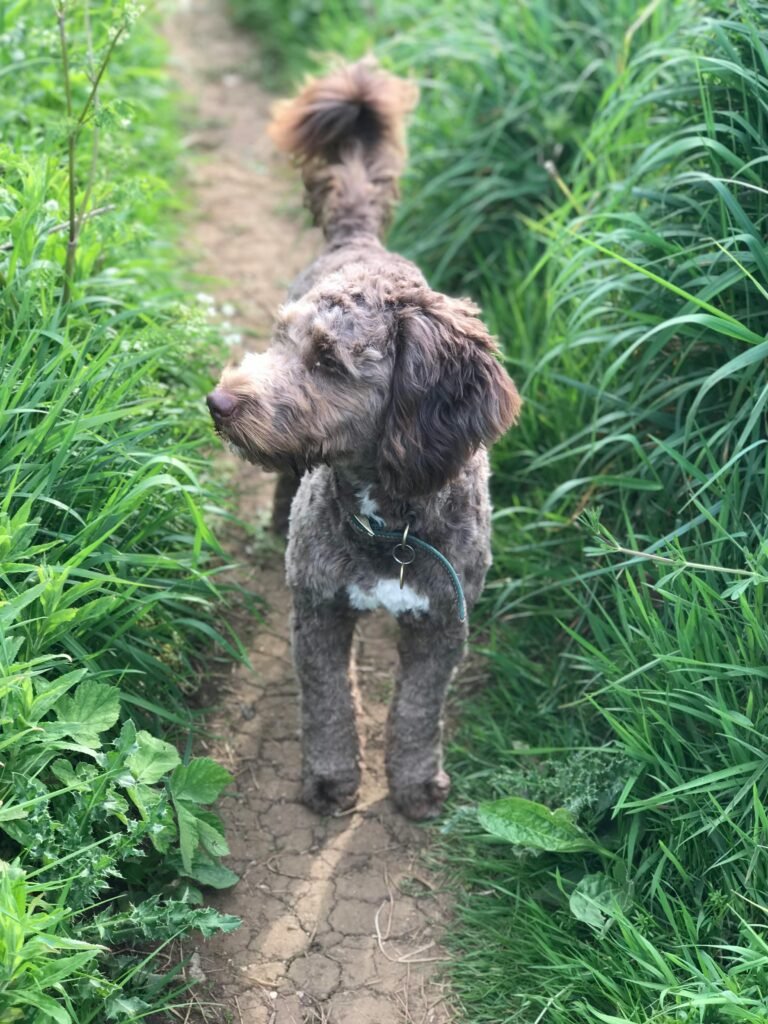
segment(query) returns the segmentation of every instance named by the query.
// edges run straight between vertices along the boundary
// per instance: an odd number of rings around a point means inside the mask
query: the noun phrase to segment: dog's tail
[[[269,132],[278,148],[293,155],[302,168],[308,204],[315,220],[329,240],[338,241],[357,233],[381,234],[398,194],[398,178],[405,162],[405,116],[416,104],[418,92],[414,84],[381,70],[371,59],[364,59],[318,79],[310,80],[295,98],[277,104]]]

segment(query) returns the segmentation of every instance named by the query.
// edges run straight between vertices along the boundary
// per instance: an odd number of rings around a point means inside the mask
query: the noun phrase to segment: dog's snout
[[[217,388],[206,396],[206,401],[210,412],[213,418],[217,420],[229,417],[234,411],[238,403],[236,397],[228,392],[220,388]]]

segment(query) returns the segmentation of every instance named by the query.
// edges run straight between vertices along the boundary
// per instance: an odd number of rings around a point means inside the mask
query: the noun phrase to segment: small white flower
[[[130,27],[142,16],[146,9],[144,4],[129,2],[126,6],[123,13],[125,20]]]
[[[59,210],[59,202],[55,199],[49,199],[43,204],[45,209],[50,212],[55,212]]]
[[[234,316],[236,312],[236,308],[233,304],[229,302],[225,302],[220,307],[222,315],[226,317]]]
[[[214,305],[215,301],[214,297],[206,293],[202,292],[198,292],[196,295],[197,302],[202,305],[205,305],[211,307]]]

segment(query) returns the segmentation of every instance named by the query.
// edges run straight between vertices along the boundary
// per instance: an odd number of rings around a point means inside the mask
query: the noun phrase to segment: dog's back
[[[342,68],[322,78],[309,81],[295,98],[277,105],[269,133],[278,148],[293,155],[302,168],[308,204],[317,225],[321,227],[330,246],[342,245],[356,235],[364,234],[379,237],[386,226],[393,205],[398,196],[398,179],[405,162],[405,117],[417,101],[417,89],[414,84],[383,71],[369,59]]]

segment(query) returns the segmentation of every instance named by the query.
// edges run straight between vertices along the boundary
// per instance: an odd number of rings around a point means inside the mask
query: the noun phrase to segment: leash
[[[464,622],[466,618],[466,601],[461,582],[457,573],[451,562],[436,548],[419,538],[409,535],[410,524],[407,524],[402,532],[385,530],[383,521],[376,517],[350,514],[347,520],[356,532],[373,540],[385,542],[397,541],[391,552],[394,561],[400,565],[400,589],[404,587],[404,574],[406,566],[412,563],[416,557],[416,549],[422,550],[435,558],[448,575],[456,597],[459,622]]]

